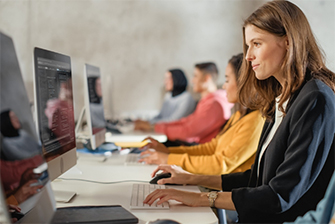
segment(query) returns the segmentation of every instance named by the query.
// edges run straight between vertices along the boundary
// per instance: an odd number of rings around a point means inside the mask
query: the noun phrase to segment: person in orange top
[[[217,175],[235,172],[239,172],[244,171],[250,168],[254,160],[258,142],[264,122],[260,112],[251,110],[243,107],[238,103],[237,83],[238,77],[238,72],[244,56],[240,54],[231,58],[226,69],[226,81],[223,87],[227,93],[228,101],[235,104],[235,112],[229,120],[221,132],[213,139],[207,143],[194,146],[167,147],[153,139],[149,138],[152,142],[145,146],[157,150],[153,152],[149,150],[142,152],[142,155],[149,154],[151,155],[140,160],[149,164],[172,164],[177,165],[190,172],[198,174]]]

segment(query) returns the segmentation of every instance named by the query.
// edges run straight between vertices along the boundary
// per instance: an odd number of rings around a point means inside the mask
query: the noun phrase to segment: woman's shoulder
[[[170,92],[166,92],[164,95],[164,99],[168,99],[172,98],[172,93]]]
[[[178,97],[182,97],[187,98],[192,97],[193,98],[190,92],[186,90],[185,91],[178,95]]]
[[[305,111],[309,108],[311,110],[316,107],[320,109],[317,111],[327,111],[331,113],[329,114],[335,113],[335,94],[331,88],[321,80],[317,79],[311,79],[304,84],[298,92],[294,93],[288,104],[287,112],[290,112],[294,114],[298,111],[301,113]]]
[[[307,81],[299,93],[297,98],[303,99],[308,98],[306,99],[315,98],[324,98],[328,103],[335,104],[335,94],[333,90],[325,83],[322,81],[318,79],[312,79],[308,81]]]
[[[322,80],[313,78],[313,79],[308,80],[302,88],[302,90],[307,91],[311,91],[324,93],[325,94],[334,95],[334,91],[325,83]]]

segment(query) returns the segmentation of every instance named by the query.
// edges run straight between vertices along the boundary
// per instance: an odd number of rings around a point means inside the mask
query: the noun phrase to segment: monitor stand
[[[78,135],[82,128],[82,125],[84,124],[82,124],[84,120],[85,111],[85,107],[83,107],[80,113],[75,129],[75,134]]]
[[[65,203],[69,203],[77,194],[76,192],[59,190],[53,190],[56,202]],[[73,167],[66,171],[63,175],[66,173],[66,174],[75,175],[81,175],[82,173],[82,171],[75,166],[73,166]],[[53,182],[63,181],[64,180],[58,179],[56,178]],[[63,166],[63,162],[62,159],[64,158],[61,158],[61,167]]]
[[[76,196],[76,192],[65,191],[55,190],[54,189],[54,194],[56,202],[65,203],[69,203],[72,199],[73,198]]]

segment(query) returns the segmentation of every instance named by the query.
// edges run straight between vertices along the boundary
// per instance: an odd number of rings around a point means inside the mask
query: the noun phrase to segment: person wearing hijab
[[[188,91],[186,91],[187,85],[188,83],[185,75],[183,71],[179,69],[170,69],[165,75],[165,88],[167,92],[165,95],[164,102],[160,112],[157,116],[150,120],[150,123],[153,124],[159,122],[168,122],[178,120],[189,115],[195,110],[196,102]]]
[[[178,120],[191,114],[194,110],[196,106],[196,102],[191,95],[186,89],[188,84],[186,77],[183,71],[179,69],[169,69],[165,74],[165,90],[167,91],[165,95],[163,104],[161,109],[158,115],[148,121],[144,121],[140,120],[135,121],[135,130],[141,126],[149,126],[156,123],[161,122],[169,122]]]

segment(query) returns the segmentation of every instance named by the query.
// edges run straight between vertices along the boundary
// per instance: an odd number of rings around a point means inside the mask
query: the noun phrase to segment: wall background
[[[107,117],[134,110],[158,110],[161,106],[163,95],[163,79],[165,71],[169,68],[178,67],[184,69],[190,82],[195,62],[214,61],[218,66],[221,72],[219,80],[220,85],[224,82],[224,71],[227,62],[232,55],[242,51],[242,37],[241,26],[245,18],[266,1],[262,0],[171,0],[53,0],[49,1],[35,0],[20,1],[16,0],[0,0],[0,30],[13,38],[29,98],[33,102],[33,48],[37,46],[51,50],[71,56],[74,82],[75,114],[77,118],[84,104],[83,89],[83,73],[84,63],[89,63],[101,67],[105,109]],[[327,65],[331,70],[335,71],[335,0],[293,0],[305,13],[319,42],[327,57]]]

